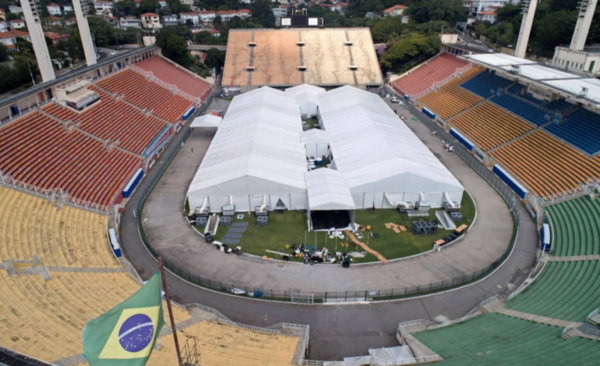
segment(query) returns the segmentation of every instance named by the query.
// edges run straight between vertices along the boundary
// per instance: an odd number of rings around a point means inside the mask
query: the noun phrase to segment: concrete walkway
[[[315,306],[311,307],[246,299],[209,291],[190,284],[168,273],[167,277],[173,299],[181,303],[198,303],[215,308],[234,321],[257,326],[267,326],[283,322],[306,324],[311,326],[309,359],[338,360],[344,357],[366,355],[369,348],[397,346],[395,334],[399,322],[420,319],[433,320],[440,315],[453,320],[465,315],[483,300],[495,294],[506,294],[524,281],[535,258],[535,249],[537,241],[536,229],[523,206],[519,203],[518,208],[522,218],[521,230],[514,253],[500,269],[487,279],[476,284],[453,291],[421,298],[392,302],[363,305]],[[139,237],[133,211],[141,198],[143,190],[157,173],[155,169],[149,173],[127,204],[121,223],[121,243],[125,254],[144,279],[149,279],[157,268],[156,260],[148,253]],[[409,126],[428,134],[426,127],[417,122],[408,121]],[[169,151],[177,147],[175,142],[168,147]],[[450,154],[440,153],[438,148],[437,154],[454,157]],[[162,159],[157,162],[158,166],[164,163]],[[388,283],[388,288],[394,284]]]

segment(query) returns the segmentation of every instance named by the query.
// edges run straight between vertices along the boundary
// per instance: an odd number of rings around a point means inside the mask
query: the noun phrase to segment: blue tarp
[[[131,194],[143,176],[143,169],[139,168],[135,175],[133,177],[129,182],[123,191],[123,198],[129,198]]]
[[[505,171],[497,165],[494,165],[493,172],[508,185],[521,199],[525,199],[527,196],[527,190],[524,188]]]
[[[454,137],[463,145],[470,151],[473,151],[474,147],[475,147],[473,143],[472,143],[465,137],[460,133],[453,128],[450,129],[450,134]]]
[[[121,250],[118,241],[116,234],[116,232],[114,228],[110,228],[109,231],[110,240],[111,246],[116,257],[118,258],[122,256]]]
[[[192,106],[188,109],[189,110],[185,112],[183,116],[183,120],[187,120],[195,111],[195,107],[193,106]]]
[[[543,225],[540,233],[542,250],[547,252],[550,250],[551,246],[551,237],[550,228],[549,224],[545,223]]]
[[[423,107],[422,110],[423,113],[430,118],[430,119],[435,120],[436,116],[434,113],[425,107]]]

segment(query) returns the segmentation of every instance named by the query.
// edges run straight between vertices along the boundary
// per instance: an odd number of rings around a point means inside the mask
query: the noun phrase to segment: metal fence
[[[506,201],[513,216],[515,224],[513,235],[510,245],[504,254],[491,264],[475,272],[451,279],[414,286],[383,289],[367,289],[359,291],[336,291],[316,292],[312,293],[315,303],[356,302],[379,301],[419,296],[443,291],[459,287],[479,280],[485,277],[501,266],[509,256],[516,242],[520,220],[519,213],[516,207],[516,199],[514,193],[499,179],[440,127],[411,105],[408,106],[411,110],[424,124],[437,133],[439,137],[446,141],[452,141],[455,145],[455,152],[494,188]],[[176,263],[163,259],[164,266],[178,276],[194,284],[210,289],[240,296],[271,300],[291,302],[295,297],[297,290],[279,290],[260,288],[233,282],[225,282],[198,275],[180,267]],[[154,257],[158,256],[145,234],[140,218],[145,201],[178,152],[183,143],[188,137],[191,130],[187,128],[185,132],[175,137],[172,144],[178,148],[169,151],[165,157],[165,163],[160,166],[161,171],[157,174],[151,184],[146,186],[136,210],[136,218],[141,239]],[[200,109],[203,113],[212,100],[214,93]]]

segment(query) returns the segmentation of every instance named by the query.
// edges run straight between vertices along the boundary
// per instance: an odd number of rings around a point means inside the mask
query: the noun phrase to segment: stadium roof
[[[265,85],[278,86],[291,86],[305,83],[325,86],[354,85],[380,85],[383,81],[369,28],[347,28],[313,29],[304,28],[302,29],[232,29],[229,34],[223,81],[223,85],[247,87],[257,87]],[[304,72],[298,67],[305,67]],[[352,71],[351,66],[357,69]]]
[[[568,70],[563,70],[547,65],[543,65],[533,61],[499,53],[491,53],[487,54],[482,54],[463,56],[467,60],[479,64],[487,68],[510,74],[514,78],[520,79],[525,83],[531,83],[541,88],[548,89],[570,99],[595,108],[600,108],[600,81],[585,74]]]

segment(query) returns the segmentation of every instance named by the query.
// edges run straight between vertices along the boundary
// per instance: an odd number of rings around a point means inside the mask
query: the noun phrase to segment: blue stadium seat
[[[600,115],[586,109],[579,109],[569,115],[562,124],[553,124],[544,128],[561,139],[573,145],[588,154],[593,155],[600,151]]]
[[[485,98],[489,97],[499,88],[503,89],[510,85],[513,81],[497,76],[488,70],[488,71],[482,73],[463,84],[462,87],[468,90]]]
[[[540,108],[536,108],[533,104],[527,102],[511,94],[504,94],[504,95],[492,97],[491,101],[499,106],[504,108],[522,118],[538,126],[548,122],[550,117],[549,113],[545,110]]]

